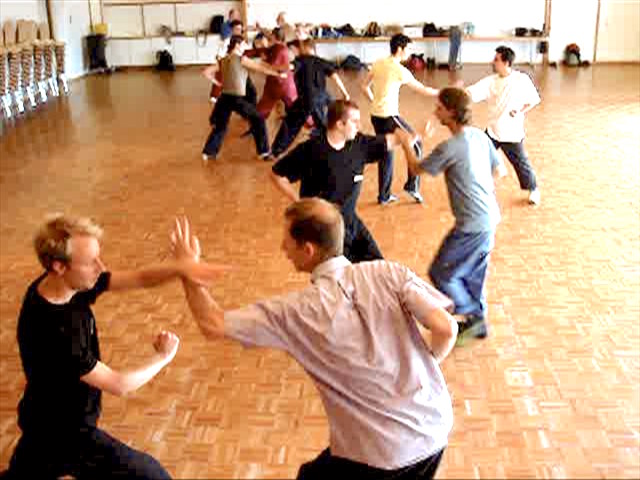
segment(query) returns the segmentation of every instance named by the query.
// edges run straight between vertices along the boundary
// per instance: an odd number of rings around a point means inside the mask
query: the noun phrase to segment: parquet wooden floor
[[[438,478],[639,478],[640,466],[640,66],[597,66],[576,70],[537,69],[533,72],[544,102],[527,116],[527,146],[541,184],[542,206],[529,208],[512,172],[496,187],[503,215],[487,283],[492,337],[455,350],[442,366],[455,404],[455,424]],[[284,201],[266,179],[270,165],[257,159],[251,139],[239,138],[246,124],[235,118],[218,161],[203,168],[199,153],[208,131],[207,85],[196,69],[183,69],[171,75],[138,70],[74,81],[72,94],[0,129],[0,468],[4,468],[19,436],[14,412],[24,384],[15,337],[16,318],[24,290],[40,270],[31,248],[32,233],[47,212],[64,211],[93,216],[105,227],[104,258],[110,269],[133,268],[164,259],[173,214],[189,214],[208,259],[233,264],[234,270],[211,290],[226,308],[305,286],[308,277],[295,273],[279,250]],[[179,282],[158,289],[105,295],[95,308],[105,361],[118,368],[134,364],[151,351],[152,334],[161,328],[172,328],[183,340],[175,362],[148,385],[124,400],[106,395],[101,425],[113,435],[156,456],[176,478],[279,478],[295,476],[299,464],[315,456],[327,443],[327,423],[318,395],[300,367],[283,353],[270,350],[245,350],[229,341],[206,343],[187,310]],[[422,190],[427,204],[419,206],[406,199],[385,208],[376,205],[377,175],[373,165],[367,171],[359,209],[385,255],[424,274],[452,220],[442,177],[425,179]],[[416,127],[423,125],[435,106],[433,101],[402,91],[401,112]],[[364,131],[372,132],[367,108],[353,75],[346,75],[346,86],[362,106]],[[488,73],[489,66],[466,66],[459,74],[468,83]],[[424,82],[441,87],[449,82],[447,72],[424,73]],[[399,193],[405,176],[402,158],[398,153],[394,186]],[[486,105],[474,105],[474,124],[485,126]],[[436,140],[445,139],[447,132],[440,127]]]

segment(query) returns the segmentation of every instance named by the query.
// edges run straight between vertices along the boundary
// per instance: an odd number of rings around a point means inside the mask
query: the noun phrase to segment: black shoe
[[[464,322],[457,322],[458,326],[458,332],[456,344],[460,345],[472,338],[486,338],[488,335],[488,327],[484,317],[469,315]]]

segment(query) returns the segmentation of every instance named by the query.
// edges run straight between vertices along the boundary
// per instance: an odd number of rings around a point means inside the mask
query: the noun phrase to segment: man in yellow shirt
[[[404,34],[395,34],[390,41],[391,55],[374,63],[363,84],[364,92],[371,102],[371,121],[376,134],[392,133],[398,127],[412,134],[413,130],[410,126],[399,114],[399,90],[402,85],[406,85],[415,91],[428,97],[437,96],[439,91],[433,88],[427,87],[417,80],[409,70],[400,63],[410,57],[410,44],[412,40]],[[391,193],[391,187],[393,176],[393,152],[389,151],[384,161],[378,162],[378,178],[379,188],[378,203],[383,205],[396,201],[397,197]],[[418,203],[422,203],[423,199],[419,191],[419,178],[408,171],[404,190]],[[417,142],[414,146],[418,158],[422,158],[422,144]]]

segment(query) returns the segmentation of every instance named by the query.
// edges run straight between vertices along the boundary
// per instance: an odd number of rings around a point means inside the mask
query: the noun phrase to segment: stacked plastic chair
[[[65,72],[66,45],[64,42],[57,41],[54,46],[55,50],[56,66],[57,74],[59,82],[61,83],[65,94],[69,94],[69,90],[68,81]]]
[[[0,108],[6,118],[12,118],[12,112],[11,108],[12,102],[11,96],[7,87],[8,73],[8,51],[5,47],[2,33],[0,31]]]
[[[21,85],[23,93],[28,97],[31,107],[34,108],[37,106],[35,98],[33,77],[34,65],[34,51],[33,42],[36,38],[37,30],[36,22],[24,20],[19,20],[17,26],[18,46],[21,46]]]
[[[20,87],[21,59],[21,48],[16,45],[16,29],[13,21],[6,21],[3,27],[4,42],[7,49],[7,54],[9,75],[8,82],[8,94],[12,96],[13,102],[20,113],[24,112],[23,96]]]
[[[43,103],[47,102],[47,83],[45,75],[44,60],[44,54],[45,48],[43,43],[39,40],[34,40],[34,81],[37,86],[40,96],[40,101]]]
[[[44,63],[45,77],[50,88],[51,93],[55,96],[59,96],[59,93],[57,79],[54,71],[55,67],[55,43],[50,37],[49,29],[46,23],[42,23],[39,28],[39,36],[44,48]]]

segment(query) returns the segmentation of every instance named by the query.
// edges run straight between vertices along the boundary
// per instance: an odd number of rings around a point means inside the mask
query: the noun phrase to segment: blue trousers
[[[456,314],[475,316],[486,318],[487,312],[487,307],[484,289],[490,255],[494,245],[494,231],[478,232],[463,232],[454,228],[446,236],[429,270],[429,275],[435,287],[450,298],[454,302]]]
[[[9,470],[1,475],[6,480],[23,479],[54,480],[61,476],[70,475],[80,480],[125,479],[150,480],[169,480],[170,476],[157,460],[148,454],[135,450],[98,428],[88,427],[73,433],[63,433],[54,431],[35,434],[25,432],[20,439],[10,461]]]

